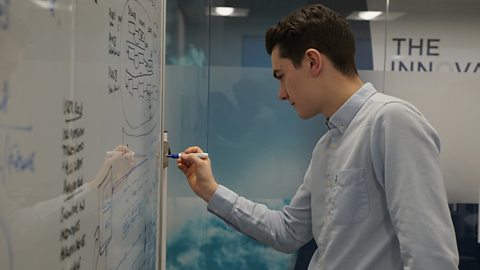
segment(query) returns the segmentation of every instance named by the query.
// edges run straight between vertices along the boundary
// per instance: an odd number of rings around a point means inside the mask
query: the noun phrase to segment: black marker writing
[[[63,223],[63,221],[67,220],[72,216],[81,213],[84,209],[85,211],[85,198],[74,203],[68,207],[66,207],[62,206],[61,210],[60,223]]]
[[[68,175],[69,175],[76,171],[80,170],[83,164],[83,158],[78,158],[71,162],[65,161],[62,164],[62,168],[67,176]]]
[[[60,257],[61,261],[63,261],[71,256],[83,247],[85,246],[85,234],[82,235],[82,236],[75,240],[75,242],[70,245],[62,247]]]
[[[64,194],[68,194],[72,193],[78,188],[83,185],[84,181],[83,176],[79,176],[74,180],[70,182],[66,179],[64,179],[64,183],[63,192]]]
[[[71,236],[74,236],[76,233],[80,231],[80,220],[77,220],[75,224],[69,227],[62,229],[60,233],[60,241],[64,241],[69,239],[68,238]]]
[[[78,120],[79,119],[83,116],[83,104],[84,103],[71,100],[64,99],[63,114],[68,117],[65,120],[65,122],[69,122]]]
[[[75,154],[80,153],[84,148],[84,142],[79,142],[81,143],[71,144],[66,144],[62,145],[63,155],[66,156],[71,156]]]
[[[8,113],[7,112],[7,110],[9,98],[9,93],[8,82],[6,81],[4,81],[1,93],[0,94],[0,112]]]
[[[84,134],[85,130],[85,128],[71,128],[66,129],[63,129],[63,140],[75,139],[80,137]]]

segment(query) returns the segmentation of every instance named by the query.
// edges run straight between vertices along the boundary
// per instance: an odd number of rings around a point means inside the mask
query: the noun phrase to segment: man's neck
[[[329,90],[329,104],[330,104],[324,113],[324,116],[328,118],[332,116],[356,91],[361,88],[364,83],[358,76],[352,77],[347,77],[339,75],[334,78],[328,86]]]

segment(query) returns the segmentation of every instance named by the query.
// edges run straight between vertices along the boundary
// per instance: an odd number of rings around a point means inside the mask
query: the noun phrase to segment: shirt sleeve
[[[270,246],[281,252],[287,253],[291,253],[295,251],[301,246],[312,239],[310,203],[310,191],[305,182],[299,187],[289,206],[284,206],[281,211],[268,209],[265,205],[253,202],[240,196],[234,192],[225,187],[220,185],[208,204],[208,210],[221,218],[231,226],[241,232],[253,238],[262,243]]]
[[[383,186],[392,224],[399,240],[404,269],[446,269],[458,269],[458,254],[454,230],[450,215],[439,161],[440,145],[437,133],[420,113],[412,106],[397,102],[392,102],[385,105],[378,111],[372,125],[372,132],[371,141],[373,162],[378,181]]]

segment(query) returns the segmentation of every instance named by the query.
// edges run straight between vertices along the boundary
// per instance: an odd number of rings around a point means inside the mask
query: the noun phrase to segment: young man
[[[274,211],[246,199],[217,183],[212,173],[210,159],[202,159],[188,154],[203,151],[197,147],[189,147],[178,161],[178,166],[185,174],[193,191],[208,203],[208,209],[242,232],[283,252],[293,252],[312,238],[316,241],[318,247],[310,262],[309,269],[368,270],[416,269],[421,270],[458,269],[458,255],[454,231],[450,216],[439,163],[440,144],[437,133],[417,109],[405,101],[377,92],[370,83],[363,83],[357,73],[354,61],[355,46],[353,35],[346,19],[321,5],[310,5],[291,14],[266,32],[266,46],[272,60],[273,76],[280,81],[279,99],[288,101],[296,110],[300,118],[306,119],[322,113],[327,119],[328,131],[317,143],[304,179],[290,203],[280,211]]]

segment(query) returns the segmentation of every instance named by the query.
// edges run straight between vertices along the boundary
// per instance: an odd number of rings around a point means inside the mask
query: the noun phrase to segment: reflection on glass
[[[118,256],[117,252],[122,251],[124,246],[129,246],[130,253],[128,257],[134,257],[139,258],[144,248],[148,248],[147,254],[153,258],[142,260],[144,269],[153,269],[155,265],[156,231],[155,222],[146,222],[147,226],[142,226],[139,234],[140,219],[149,218],[152,209],[138,205],[132,209],[120,210],[125,201],[127,195],[129,200],[143,201],[142,205],[150,204],[155,205],[155,201],[148,198],[143,191],[136,195],[130,193],[126,194],[124,189],[141,189],[132,182],[138,175],[139,168],[147,161],[147,157],[136,155],[126,146],[120,145],[108,153],[95,178],[85,182],[77,183],[70,183],[64,186],[64,194],[44,201],[40,201],[30,206],[21,206],[4,186],[0,186],[0,263],[1,269],[31,269],[37,267],[44,267],[55,262],[50,255],[51,249],[38,249],[46,243],[52,243],[55,239],[59,239],[58,253],[61,257],[53,256],[56,261],[58,257],[61,265],[77,265],[79,270],[81,265],[93,269],[104,269],[109,268],[118,263],[114,256]],[[79,253],[84,249],[93,251],[94,256],[92,261],[82,261],[74,258],[75,254]],[[131,241],[138,238],[140,242]],[[116,227],[115,224],[124,224]]]

